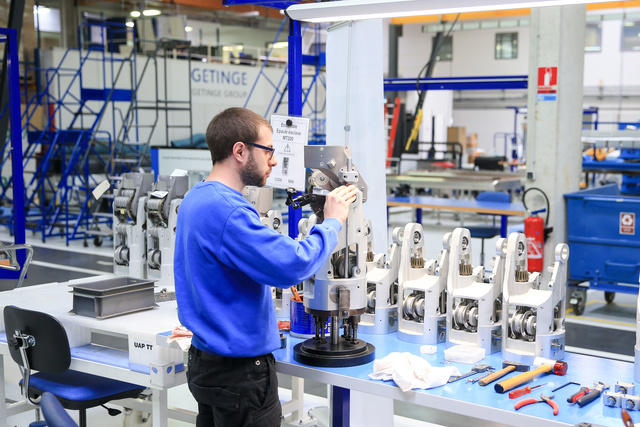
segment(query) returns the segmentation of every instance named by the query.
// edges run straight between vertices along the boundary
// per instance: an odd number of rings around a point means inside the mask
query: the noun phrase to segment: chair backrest
[[[77,425],[70,415],[66,411],[56,397],[52,394],[48,392],[43,392],[40,403],[41,409],[48,427],[77,427]]]
[[[6,306],[4,310],[4,320],[6,337],[12,359],[20,366],[24,366],[20,348],[20,338],[15,337],[16,333],[33,337],[33,343],[25,351],[30,369],[50,373],[60,373],[68,370],[71,362],[71,357],[68,339],[65,329],[56,318],[45,313],[23,309],[13,306]]]

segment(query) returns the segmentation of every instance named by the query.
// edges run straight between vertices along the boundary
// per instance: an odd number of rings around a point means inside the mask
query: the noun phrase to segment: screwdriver
[[[545,385],[548,383],[544,383],[533,387],[529,387],[529,386],[509,392],[509,398],[512,399],[517,398],[525,394],[531,393],[529,392],[534,389]]]

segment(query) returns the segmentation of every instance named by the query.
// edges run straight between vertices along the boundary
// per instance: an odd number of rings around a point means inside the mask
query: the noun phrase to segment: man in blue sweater
[[[258,212],[240,193],[245,185],[264,186],[272,168],[277,164],[273,146],[272,129],[267,120],[247,109],[229,108],[215,116],[206,129],[206,139],[214,167],[205,180],[196,184],[186,195],[180,206],[176,232],[174,272],[179,319],[184,326],[193,332],[192,346],[189,351],[187,376],[190,390],[198,403],[197,427],[236,426],[276,427],[281,424],[281,410],[273,351],[281,346],[270,286],[287,288],[313,276],[330,255],[337,244],[338,234],[347,218],[350,204],[356,199],[357,189],[353,186],[337,187],[326,197],[323,222],[314,226],[307,239],[296,241],[262,225]]]

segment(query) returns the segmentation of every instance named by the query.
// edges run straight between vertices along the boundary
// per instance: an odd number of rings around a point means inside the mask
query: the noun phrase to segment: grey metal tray
[[[73,289],[73,308],[70,312],[80,315],[102,319],[149,309],[156,307],[154,295],[154,281],[124,277],[119,277],[111,279],[86,283],[79,285],[70,285]]]
[[[73,293],[81,293],[86,295],[105,296],[133,290],[148,288],[153,288],[155,281],[151,280],[134,278],[123,276],[92,282],[88,282],[69,286],[73,288]]]

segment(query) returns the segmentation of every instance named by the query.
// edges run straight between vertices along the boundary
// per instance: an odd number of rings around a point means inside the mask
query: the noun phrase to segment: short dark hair
[[[206,142],[211,154],[212,162],[214,164],[225,159],[231,155],[235,143],[239,141],[246,142],[255,142],[259,137],[261,127],[265,126],[272,130],[272,128],[268,120],[252,111],[244,108],[236,107],[231,107],[219,113],[212,119],[207,128],[206,133]]]

